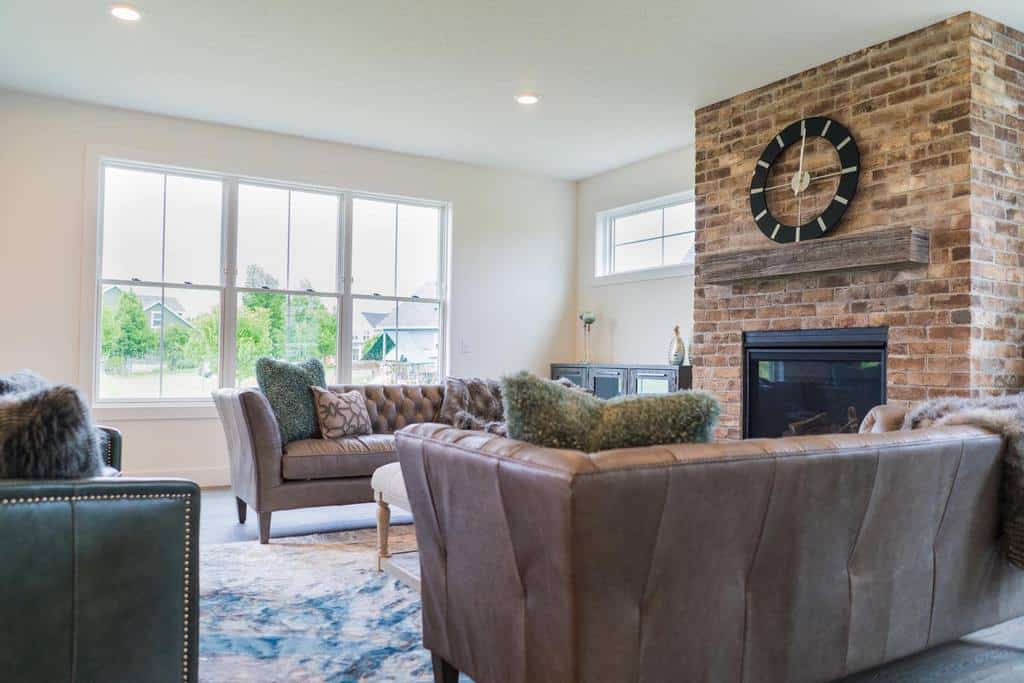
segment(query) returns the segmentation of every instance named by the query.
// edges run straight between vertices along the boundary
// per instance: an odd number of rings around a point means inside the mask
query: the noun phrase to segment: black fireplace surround
[[[745,438],[773,437],[815,434],[854,432],[869,409],[886,401],[886,363],[888,327],[813,330],[746,332],[743,336],[744,370],[743,397],[743,433]]]

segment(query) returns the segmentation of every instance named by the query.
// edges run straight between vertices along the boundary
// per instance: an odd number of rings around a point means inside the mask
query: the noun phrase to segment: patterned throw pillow
[[[580,391],[523,372],[503,379],[501,384],[509,437],[546,447],[579,449],[586,452],[674,443],[701,443],[709,440],[720,410],[718,400],[705,392],[683,391],[662,395],[622,396],[606,401]]]
[[[319,360],[312,359],[299,363],[290,363],[265,357],[257,360],[255,369],[259,387],[267,399],[279,425],[282,445],[298,440],[319,437],[320,433],[316,409],[310,389],[311,385],[326,388],[324,368]]]
[[[439,414],[439,421],[463,429],[481,431],[505,435],[504,414],[500,385],[493,380],[474,378],[448,378],[446,382],[445,395]]]
[[[320,429],[324,438],[331,439],[372,434],[372,427],[364,396],[361,392],[355,390],[340,394],[311,385],[318,416]]]

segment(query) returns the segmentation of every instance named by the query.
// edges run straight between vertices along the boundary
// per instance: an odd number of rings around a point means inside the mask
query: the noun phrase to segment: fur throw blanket
[[[1016,567],[1024,569],[1024,394],[974,399],[950,398],[937,399],[920,404],[906,414],[902,428],[906,430],[945,425],[972,425],[1000,434],[1006,438],[1007,447],[1004,453],[1000,498],[1004,550],[1009,561]]]
[[[63,385],[51,385],[42,378],[30,372],[23,371],[0,378],[0,479],[63,479],[99,476],[103,468],[101,445],[86,401],[74,387]]]

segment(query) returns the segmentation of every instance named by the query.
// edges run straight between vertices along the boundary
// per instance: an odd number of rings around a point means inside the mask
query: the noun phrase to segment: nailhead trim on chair
[[[8,498],[0,500],[0,504],[7,505],[61,502],[73,502],[94,500],[175,499],[184,499],[185,509],[184,526],[185,534],[184,557],[184,598],[183,613],[184,619],[183,630],[182,681],[188,682],[188,643],[190,628],[189,611],[190,564],[191,520],[191,494],[182,494],[103,494],[97,495],[33,497],[19,498]]]

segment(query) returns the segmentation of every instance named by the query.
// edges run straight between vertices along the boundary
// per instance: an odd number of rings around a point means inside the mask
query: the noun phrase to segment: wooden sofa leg
[[[245,524],[246,520],[247,512],[247,507],[246,502],[236,496],[236,503],[238,519],[239,524]]]
[[[390,521],[390,508],[388,503],[383,500],[382,496],[378,495],[377,520],[378,549],[377,570],[382,571],[382,565],[383,559],[390,556],[388,544]]]
[[[258,512],[259,520],[259,542],[262,544],[268,544],[269,539],[271,520],[271,512]]]
[[[453,666],[439,655],[432,653],[431,656],[435,683],[458,683],[459,675],[459,671]]]

